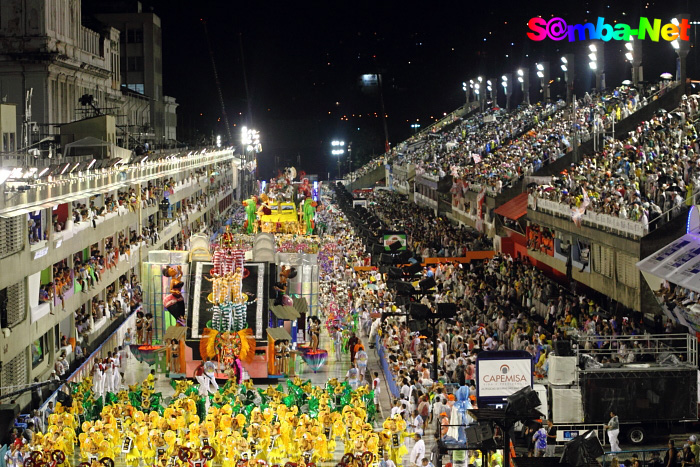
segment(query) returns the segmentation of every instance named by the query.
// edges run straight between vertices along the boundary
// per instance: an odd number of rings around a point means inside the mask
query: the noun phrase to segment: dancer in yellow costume
[[[406,454],[408,454],[408,450],[404,442],[405,437],[409,436],[406,432],[406,423],[402,417],[398,414],[397,414],[387,419],[383,424],[383,427],[390,432],[391,439],[390,444],[390,457],[392,461],[398,465]]]

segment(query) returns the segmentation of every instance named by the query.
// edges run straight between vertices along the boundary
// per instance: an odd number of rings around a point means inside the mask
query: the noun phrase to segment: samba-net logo
[[[689,30],[690,24],[688,19],[683,19],[679,22],[676,18],[669,23],[663,25],[660,19],[651,20],[645,17],[641,17],[636,28],[628,24],[618,22],[613,25],[606,23],[604,17],[598,17],[597,22],[572,25],[568,25],[563,18],[555,17],[549,20],[539,17],[534,17],[529,20],[527,36],[534,41],[541,41],[548,38],[555,41],[566,40],[570,41],[595,39],[604,41],[617,40],[629,41],[632,37],[643,40],[648,38],[657,43],[660,38],[669,42],[678,40],[689,41]]]

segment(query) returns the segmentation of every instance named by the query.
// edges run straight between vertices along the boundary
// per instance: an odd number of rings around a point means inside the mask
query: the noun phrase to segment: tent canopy
[[[526,192],[518,195],[509,201],[495,209],[495,213],[510,219],[516,220],[525,215],[527,211],[528,193]]]
[[[636,264],[641,271],[694,291],[700,293],[700,233],[687,233]]]
[[[267,328],[267,334],[269,338],[271,338],[275,341],[286,340],[291,342],[291,336],[285,329],[281,327],[275,328]]]
[[[287,320],[297,320],[301,316],[299,312],[292,306],[276,305],[274,303],[274,299],[269,299],[269,308],[274,314],[278,319]]]

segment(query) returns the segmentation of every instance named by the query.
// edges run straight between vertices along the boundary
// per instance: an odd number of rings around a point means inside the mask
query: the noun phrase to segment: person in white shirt
[[[374,400],[375,406],[378,406],[379,402],[379,395],[381,391],[380,388],[380,383],[379,374],[376,370],[373,375],[374,377],[372,383],[372,389],[374,392]]]
[[[411,451],[409,459],[412,467],[422,467],[422,460],[425,454],[425,444],[420,434],[416,433],[414,435],[415,443]]]
[[[400,414],[402,410],[401,404],[401,400],[397,399],[394,406],[393,406],[391,410],[390,415],[392,417],[395,415]]]
[[[389,454],[386,450],[384,453],[383,460],[379,462],[379,467],[396,467],[396,464],[390,459]]]
[[[422,436],[423,434],[423,419],[416,408],[413,411],[413,415],[410,426],[413,432]]]
[[[120,372],[120,366],[113,364],[112,372],[111,376],[112,380],[112,389],[114,393],[118,392],[121,388],[122,380]]]
[[[408,380],[404,378],[403,384],[400,390],[400,394],[402,399],[408,400],[410,396],[411,392],[411,388],[408,384]]]

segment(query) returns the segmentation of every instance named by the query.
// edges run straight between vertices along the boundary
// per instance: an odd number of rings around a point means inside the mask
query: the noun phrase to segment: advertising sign
[[[383,242],[385,250],[388,251],[390,250],[390,245],[393,243],[398,242],[402,245],[398,250],[407,250],[407,235],[403,232],[394,232],[396,233],[383,234]]]
[[[477,399],[495,403],[504,401],[509,396],[526,386],[532,387],[533,381],[533,364],[531,356],[526,352],[492,351],[494,352],[483,352],[478,356],[476,364],[477,378]]]

